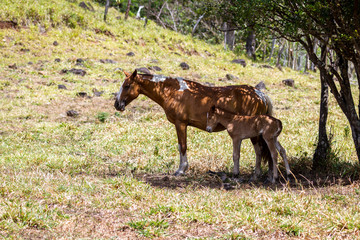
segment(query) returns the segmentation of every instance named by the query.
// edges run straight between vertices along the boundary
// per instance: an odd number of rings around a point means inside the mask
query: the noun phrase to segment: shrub
[[[109,116],[109,113],[105,112],[99,112],[96,117],[100,122],[104,123]]]

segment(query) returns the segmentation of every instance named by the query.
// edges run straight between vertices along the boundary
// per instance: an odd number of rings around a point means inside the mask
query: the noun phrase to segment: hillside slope
[[[162,28],[149,21],[145,29],[143,21],[134,19],[123,20],[124,16],[111,8],[107,24],[103,22],[103,7],[92,1],[94,12],[80,8],[78,0],[18,1],[2,0],[0,4],[0,21],[16,21],[18,28],[0,29],[0,171],[2,180],[0,184],[0,236],[18,238],[142,238],[178,239],[189,238],[221,238],[225,239],[248,238],[327,238],[350,238],[359,235],[360,218],[358,209],[359,189],[357,169],[350,168],[356,159],[348,127],[342,113],[332,98],[330,105],[331,112],[329,121],[333,134],[333,172],[331,176],[320,178],[308,171],[316,138],[319,101],[319,82],[317,73],[303,74],[286,69],[266,68],[247,59],[246,68],[231,61],[243,57],[224,50],[221,45],[210,45],[192,38]],[[209,134],[190,127],[188,135],[188,154],[190,166],[188,175],[176,178],[171,176],[178,164],[177,139],[174,127],[167,120],[161,108],[144,96],[138,97],[122,114],[115,111],[113,93],[118,91],[124,77],[121,69],[131,72],[137,68],[155,66],[163,70],[150,70],[155,74],[183,77],[204,83],[217,85],[244,84],[255,85],[263,80],[267,88],[265,92],[273,99],[276,116],[283,121],[284,129],[280,139],[290,158],[292,168],[299,182],[290,186],[279,184],[270,188],[246,183],[233,185],[233,191],[225,191],[219,178],[207,175],[208,171],[232,171],[232,145],[226,132]],[[241,152],[241,173],[246,180],[254,169],[255,157],[250,141],[244,141]],[[285,79],[293,79],[296,87],[288,87],[281,82]],[[185,61],[191,68],[185,71],[179,66]],[[236,77],[231,79],[226,78],[227,73]],[[70,69],[78,69],[80,76]]]

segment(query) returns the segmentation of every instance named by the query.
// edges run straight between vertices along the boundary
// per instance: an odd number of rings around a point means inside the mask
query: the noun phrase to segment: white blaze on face
[[[119,91],[120,92],[118,92],[116,97],[118,102],[120,102],[120,97],[123,90],[123,89],[122,85]]]
[[[179,91],[183,91],[190,88],[188,86],[187,84],[184,80],[183,78],[177,77],[179,78],[175,78],[178,80],[180,87],[178,90]]]

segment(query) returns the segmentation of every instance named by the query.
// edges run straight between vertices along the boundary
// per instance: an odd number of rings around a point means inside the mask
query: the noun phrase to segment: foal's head
[[[132,101],[137,98],[140,92],[140,87],[136,80],[137,80],[138,77],[136,69],[132,74],[130,74],[124,71],[126,77],[119,91],[116,96],[116,100],[114,105],[117,110],[120,111],[124,111],[126,106]]]
[[[206,132],[207,130],[210,134],[212,132],[214,128],[218,125],[219,121],[218,119],[219,117],[217,113],[217,108],[214,106],[212,106],[207,114],[207,123]]]

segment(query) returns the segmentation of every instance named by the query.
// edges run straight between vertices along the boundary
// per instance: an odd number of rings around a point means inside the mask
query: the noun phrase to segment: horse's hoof
[[[223,189],[228,190],[226,191],[232,190],[235,188],[229,183],[224,183],[223,185]]]
[[[182,171],[176,171],[174,174],[174,176],[183,176],[185,173]]]
[[[253,175],[252,175],[249,180],[248,182],[250,183],[254,183],[259,181],[258,177]]]
[[[294,182],[295,179],[293,175],[289,174],[290,175],[286,175],[286,182],[289,183]]]

